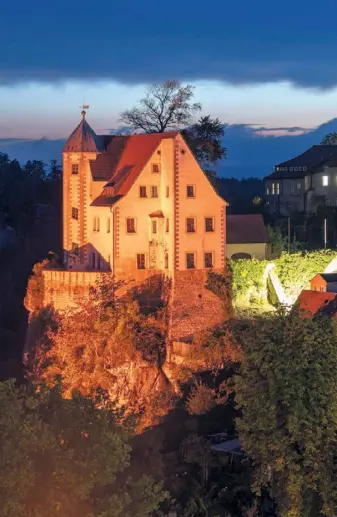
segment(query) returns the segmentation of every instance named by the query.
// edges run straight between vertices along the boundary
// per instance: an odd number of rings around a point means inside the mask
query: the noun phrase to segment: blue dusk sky
[[[204,112],[211,114],[230,124],[247,124],[269,128],[312,128],[337,116],[337,0],[322,0],[318,3],[301,0],[283,0],[277,3],[265,0],[230,2],[225,0],[172,2],[157,0],[114,0],[95,2],[74,0],[50,2],[40,0],[7,2],[1,5],[0,58],[0,138],[61,138],[68,135],[80,119],[79,106],[83,103],[90,104],[89,123],[99,132],[107,132],[118,125],[119,113],[134,104],[142,95],[147,84],[173,79],[195,84],[195,99],[203,104]]]

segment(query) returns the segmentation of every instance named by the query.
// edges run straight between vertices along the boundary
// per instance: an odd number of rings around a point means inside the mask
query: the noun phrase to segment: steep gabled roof
[[[299,310],[302,315],[306,317],[310,317],[319,314],[324,314],[328,316],[335,316],[337,312],[337,306],[336,302],[337,298],[337,294],[335,293],[306,290],[303,290],[300,294],[296,302],[294,307]]]
[[[267,234],[263,218],[261,214],[244,214],[242,215],[226,215],[227,226],[226,240],[228,244],[268,243]]]
[[[91,152],[98,153],[104,151],[104,143],[102,138],[96,134],[88,123],[85,118],[85,112],[82,112],[82,119],[80,123],[72,133],[69,137],[65,144],[63,148],[63,153],[70,152]]]
[[[276,164],[274,172],[264,179],[289,179],[293,178],[295,179],[304,177],[310,172],[314,172],[314,169],[324,165],[334,166],[337,160],[337,145],[314,145],[301,154],[287,161]],[[283,168],[286,167],[298,170],[289,170],[282,171],[276,169]],[[303,166],[307,168],[303,171]],[[302,171],[297,169],[302,168]]]
[[[134,183],[162,140],[175,138],[179,132],[168,132],[164,133],[144,134],[128,136],[115,136],[108,145],[105,153],[98,156],[96,160],[90,162],[91,171],[94,180],[103,180],[107,181],[106,187],[101,195],[93,201],[92,206],[109,206],[126,194]]]

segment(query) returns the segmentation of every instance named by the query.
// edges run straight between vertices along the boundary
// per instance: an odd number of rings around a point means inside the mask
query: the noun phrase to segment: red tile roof
[[[103,180],[107,182],[105,191],[91,204],[94,206],[109,206],[127,193],[154,152],[162,140],[175,138],[179,132],[168,132],[166,133],[143,134],[128,136],[117,136],[113,138],[107,146],[106,152],[98,156],[96,160],[90,162],[91,171],[94,180]],[[111,188],[113,188],[113,194],[111,194]]]
[[[336,316],[337,310],[337,293],[315,291],[307,290],[303,290],[300,294],[295,304],[295,308],[299,310],[303,316],[308,317],[313,316],[316,314],[325,314],[329,316]]]
[[[245,214],[241,215],[226,215],[227,225],[227,229],[226,240],[228,244],[268,243],[267,234],[263,218],[261,214]]]

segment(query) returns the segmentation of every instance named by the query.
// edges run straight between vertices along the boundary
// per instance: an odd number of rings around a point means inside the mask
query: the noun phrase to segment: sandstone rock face
[[[165,319],[167,326],[164,360],[158,362],[145,360],[139,353],[135,359],[115,366],[110,364],[104,367],[104,386],[108,393],[110,400],[119,408],[123,408],[128,413],[142,414],[142,426],[152,425],[162,415],[168,412],[175,397],[179,396],[181,383],[195,372],[204,368],[202,364],[193,359],[193,348],[197,337],[208,329],[221,325],[225,318],[223,302],[218,297],[205,287],[208,272],[200,271],[178,271],[172,281],[156,279],[149,280],[144,290],[134,286],[132,288],[137,290],[138,301],[148,310],[157,298],[166,312]],[[28,330],[25,348],[25,361],[28,370],[32,368],[36,354],[42,353],[39,343],[44,341],[44,334],[47,330],[50,314],[55,314],[75,305],[88,294],[90,288],[98,278],[99,273],[42,270],[37,269],[28,286],[25,306],[31,311],[30,326]],[[84,371],[79,383],[83,392],[89,392],[91,388],[90,383],[98,384],[91,372],[87,377]],[[159,285],[162,293],[155,292]]]

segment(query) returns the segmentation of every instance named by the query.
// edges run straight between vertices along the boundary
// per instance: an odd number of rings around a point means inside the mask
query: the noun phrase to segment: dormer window
[[[71,171],[73,175],[77,175],[79,172],[79,165],[77,164],[72,164],[72,169]]]

